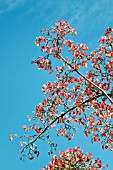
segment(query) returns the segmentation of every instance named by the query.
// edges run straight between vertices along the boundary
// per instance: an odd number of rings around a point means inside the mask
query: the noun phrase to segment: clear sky
[[[39,159],[35,159],[32,161],[25,160],[25,162],[21,162],[19,159],[18,148],[19,141],[17,140],[10,142],[8,138],[10,133],[17,133],[22,134],[21,126],[24,124],[28,124],[27,121],[27,115],[32,113],[33,110],[35,110],[35,105],[42,101],[43,97],[42,93],[40,91],[42,85],[47,81],[51,79],[44,71],[40,72],[35,65],[31,65],[31,60],[38,57],[40,53],[39,49],[35,46],[34,42],[35,38],[38,34],[41,28],[45,27],[49,27],[54,24],[55,21],[60,19],[67,20],[72,26],[76,28],[78,34],[76,40],[80,41],[87,44],[91,50],[98,46],[98,40],[100,36],[104,34],[105,29],[109,26],[113,27],[113,0],[31,0],[0,0],[0,133],[0,170],[37,170],[42,167],[49,163],[50,158],[46,152],[49,148],[45,144],[40,142],[38,145],[41,151],[42,151]],[[89,138],[83,136],[79,131],[72,142],[68,142],[62,139],[60,144],[59,149],[64,149],[70,146],[72,147],[80,145],[84,152],[88,151],[93,153],[93,157],[99,157],[105,163],[109,163],[109,170],[113,170],[113,153],[108,150],[103,151],[100,144],[96,144],[92,145]]]

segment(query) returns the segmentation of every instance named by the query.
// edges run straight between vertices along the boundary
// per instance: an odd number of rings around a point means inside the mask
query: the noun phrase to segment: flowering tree
[[[66,21],[61,20],[56,22],[54,26],[49,29],[43,28],[40,33],[43,35],[37,37],[35,42],[37,46],[39,46],[44,56],[40,56],[36,59],[32,60],[32,64],[36,63],[39,69],[43,69],[47,70],[49,74],[55,75],[55,82],[48,82],[42,86],[42,90],[45,96],[42,102],[36,106],[36,110],[33,116],[29,116],[29,120],[32,122],[30,126],[23,125],[24,133],[23,138],[20,142],[21,149],[19,150],[21,159],[26,155],[32,160],[35,154],[38,158],[40,152],[37,149],[37,143],[39,139],[46,141],[50,146],[50,150],[47,154],[52,154],[55,149],[56,151],[57,145],[50,134],[51,129],[55,130],[57,136],[63,136],[69,140],[73,138],[76,131],[77,124],[83,126],[84,134],[91,137],[91,143],[100,142],[103,148],[109,149],[113,152],[113,28],[108,27],[103,36],[99,39],[100,46],[96,49],[87,54],[88,48],[85,44],[81,43],[75,43],[73,36],[76,36],[76,30],[69,25]],[[93,160],[91,153],[84,154],[80,149],[80,147],[75,147],[74,149],[70,148],[66,151],[60,151],[59,157],[55,156],[54,155],[50,163],[45,169],[68,169],[72,168],[90,170],[102,168],[102,163],[99,158]],[[15,135],[16,134],[10,134],[10,140],[12,140]],[[55,65],[55,63],[59,64],[59,66]]]

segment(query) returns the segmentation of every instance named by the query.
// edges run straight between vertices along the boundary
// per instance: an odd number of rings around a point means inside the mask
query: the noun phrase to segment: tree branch
[[[29,143],[22,149],[21,153],[21,155],[23,151],[24,153],[24,150],[34,143],[35,141],[36,143],[37,139],[39,139],[43,133],[44,133],[48,130],[50,126],[54,124],[59,118],[64,116],[68,113],[76,108],[78,106],[74,106],[70,108],[67,104],[64,103],[64,104],[67,108],[68,110],[55,118],[52,122],[51,120],[51,123],[45,127],[41,133],[33,140]],[[90,99],[88,99],[82,102],[80,105],[82,105],[86,103],[90,102],[90,100],[93,100],[102,96],[104,95],[102,94],[98,94],[100,95],[95,96]]]
[[[73,69],[73,71],[75,71],[87,81],[89,82],[99,90],[108,98],[111,103],[113,103],[113,101],[110,97],[104,90],[94,83],[89,79],[84,76],[81,72],[76,69],[69,63],[59,54],[58,54],[65,63]]]

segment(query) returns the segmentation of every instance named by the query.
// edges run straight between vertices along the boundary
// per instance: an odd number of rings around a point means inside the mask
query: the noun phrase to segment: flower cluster
[[[40,168],[40,170],[49,170],[60,169],[58,170],[62,169],[63,170],[68,169],[85,170],[97,170],[97,169],[99,170],[103,168],[108,168],[108,165],[103,166],[102,163],[102,161],[98,158],[94,159],[92,158],[92,154],[89,152],[85,154],[83,152],[80,148],[78,145],[77,147],[73,148],[69,148],[65,151],[60,151],[58,158],[55,154],[52,158],[49,164],[44,168]]]
[[[45,70],[49,70],[49,74],[53,72],[52,65],[51,66],[51,61],[47,59],[44,59],[41,55],[38,59],[34,60],[32,60],[32,64],[36,63],[38,65],[38,69],[44,68]]]

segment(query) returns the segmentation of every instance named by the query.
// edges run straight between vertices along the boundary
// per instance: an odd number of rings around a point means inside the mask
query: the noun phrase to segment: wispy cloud
[[[97,1],[93,0],[92,1],[88,0],[87,1],[79,0],[80,1],[74,0],[76,1],[71,0],[67,1],[67,0],[47,0],[43,0],[39,1],[30,1],[30,8],[31,8],[30,12],[35,13],[36,13],[38,18],[39,18],[43,17],[44,19],[49,21],[59,19],[67,19],[70,23],[71,25],[74,21],[75,24],[86,24],[94,22],[97,23],[97,20],[99,23],[101,18],[102,20],[103,21],[106,17],[106,22],[108,17],[108,19],[111,19],[113,15],[112,5],[113,7],[113,2],[110,1],[112,0],[101,0]]]
[[[9,12],[15,9],[21,5],[23,5],[24,4],[26,0],[0,0],[0,14],[2,14],[8,12]]]

